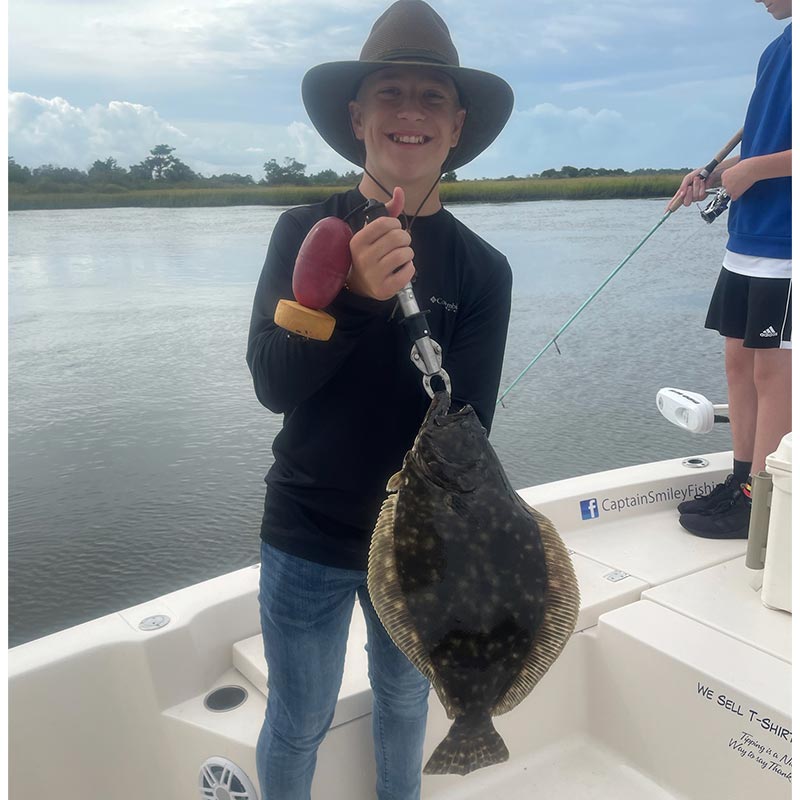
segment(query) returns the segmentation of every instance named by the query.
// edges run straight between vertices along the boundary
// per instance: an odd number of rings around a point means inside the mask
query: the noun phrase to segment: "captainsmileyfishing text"
[[[702,483],[691,483],[684,487],[671,487],[661,490],[651,490],[645,493],[625,496],[618,498],[603,497],[599,504],[602,511],[610,512],[614,511],[620,512],[626,509],[645,505],[681,501],[688,499],[697,495],[707,493],[712,490],[714,485],[704,482]]]

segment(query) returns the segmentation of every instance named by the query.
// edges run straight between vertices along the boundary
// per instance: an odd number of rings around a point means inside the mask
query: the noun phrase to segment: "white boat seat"
[[[581,608],[576,631],[596,626],[600,614],[638,600],[647,584],[608,566],[575,554],[573,559],[581,591]],[[366,628],[361,608],[356,604],[350,626],[344,673],[333,724],[337,726],[371,713],[372,695],[367,673]],[[233,646],[233,665],[249,682],[266,696],[267,692],[267,667],[263,652],[263,642],[261,634],[236,642]]]
[[[792,615],[785,611],[766,608],[761,601],[761,592],[751,588],[744,556],[688,576],[647,590],[643,597],[707,625],[748,645],[791,664],[791,631]]]
[[[367,655],[365,649],[367,638],[365,621],[359,604],[356,602],[350,626],[343,678],[333,722],[331,727],[335,727],[371,713],[372,707],[372,695],[367,672]],[[267,667],[264,656],[262,636],[260,634],[238,642],[233,645],[233,666],[251,683],[266,696],[267,692]]]

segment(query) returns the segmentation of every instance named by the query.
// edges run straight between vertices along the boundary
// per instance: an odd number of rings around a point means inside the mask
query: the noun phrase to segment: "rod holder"
[[[762,471],[753,476],[752,482],[751,511],[745,566],[750,569],[763,570],[765,565],[767,540],[772,493],[772,476],[767,471]]]

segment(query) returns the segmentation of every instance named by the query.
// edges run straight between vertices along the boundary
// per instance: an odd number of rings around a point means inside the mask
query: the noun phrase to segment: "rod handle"
[[[707,165],[700,171],[699,176],[704,180],[708,178],[711,173],[731,152],[741,141],[743,133],[743,127],[727,142]],[[683,203],[683,197],[675,195],[668,205],[668,212],[675,212]]]
[[[720,163],[724,160],[741,141],[743,134],[743,128],[741,128],[721,149],[714,157],[704,169],[706,179],[716,167]]]
[[[669,213],[673,213],[683,205],[683,196],[676,194],[671,201],[668,206],[667,210]]]

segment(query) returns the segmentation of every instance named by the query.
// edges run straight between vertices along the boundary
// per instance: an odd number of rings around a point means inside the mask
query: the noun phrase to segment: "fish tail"
[[[494,727],[491,716],[487,715],[476,718],[456,717],[445,739],[439,744],[424,768],[425,774],[454,774],[465,775],[475,770],[508,760],[509,752],[502,738]]]

